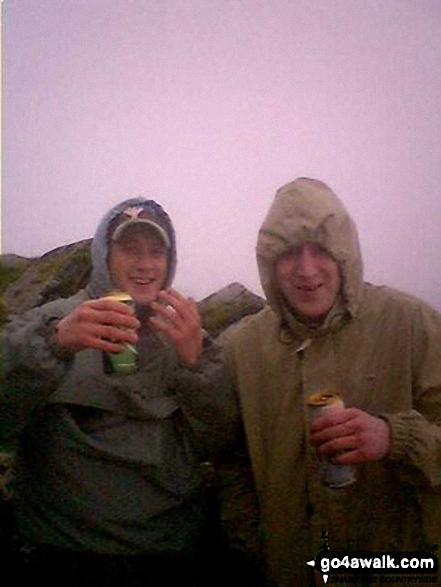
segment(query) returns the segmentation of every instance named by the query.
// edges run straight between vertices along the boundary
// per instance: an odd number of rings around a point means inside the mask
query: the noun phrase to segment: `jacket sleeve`
[[[56,344],[54,327],[56,322],[69,312],[76,304],[72,297],[68,299],[50,303],[13,318],[6,327],[3,336],[3,353],[4,371],[3,392],[0,399],[0,433],[4,442],[12,443],[28,420],[30,413],[54,391],[66,372],[74,355],[66,352]]]
[[[206,457],[211,457],[233,446],[236,441],[240,426],[240,422],[238,398],[232,381],[226,370],[222,349],[217,343],[205,337],[203,351],[197,366],[191,369],[180,367],[176,370],[172,387],[176,400],[180,407]]]
[[[390,425],[392,433],[392,443],[389,455],[390,459],[407,467],[409,480],[427,486],[441,490],[441,315],[431,308],[422,304],[418,309],[413,318],[412,362],[413,384],[413,410],[383,415]]]

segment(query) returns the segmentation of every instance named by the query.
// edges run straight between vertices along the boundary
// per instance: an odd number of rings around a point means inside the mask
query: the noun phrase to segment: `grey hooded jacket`
[[[20,471],[18,482],[18,524],[22,539],[31,544],[46,544],[76,550],[127,554],[162,551],[181,551],[192,547],[197,540],[203,514],[200,496],[200,461],[233,440],[238,422],[236,400],[220,367],[215,346],[206,347],[198,367],[191,370],[179,366],[172,344],[143,325],[139,332],[139,369],[133,374],[121,376],[103,373],[102,353],[91,348],[72,355],[59,350],[53,340],[53,321],[62,318],[85,300],[100,297],[113,287],[107,267],[107,231],[109,223],[124,208],[131,205],[146,205],[166,223],[171,241],[167,286],[172,282],[176,264],[176,246],[173,228],[166,214],[155,202],[135,198],[121,203],[109,212],[98,227],[92,245],[93,273],[87,288],[70,298],[49,303],[12,320],[4,333],[6,391],[2,407],[2,433],[6,441],[19,443]]]

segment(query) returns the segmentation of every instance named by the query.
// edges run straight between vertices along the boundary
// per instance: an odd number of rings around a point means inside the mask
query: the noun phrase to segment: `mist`
[[[236,280],[257,293],[261,293],[254,251],[258,231],[277,188],[301,175],[324,180],[342,199],[359,228],[366,280],[411,292],[441,310],[441,70],[441,2],[435,0],[215,0],[3,0],[3,251],[34,257],[64,244],[93,236],[96,225],[111,205],[139,193],[157,200],[171,216],[178,235],[178,270],[175,288],[198,299]]]

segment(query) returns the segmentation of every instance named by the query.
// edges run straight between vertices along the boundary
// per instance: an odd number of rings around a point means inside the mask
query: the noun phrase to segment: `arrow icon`
[[[315,568],[316,564],[316,562],[313,558],[312,560],[306,562],[306,564],[314,568]],[[322,574],[322,577],[325,584],[327,584],[327,583],[329,576],[328,574]]]

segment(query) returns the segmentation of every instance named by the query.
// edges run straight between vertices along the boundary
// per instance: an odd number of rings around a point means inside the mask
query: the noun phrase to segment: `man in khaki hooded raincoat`
[[[280,189],[260,230],[257,246],[257,258],[262,284],[269,306],[227,337],[225,351],[240,397],[246,436],[260,504],[265,547],[271,575],[282,587],[321,584],[320,574],[306,565],[324,546],[323,535],[327,535],[331,551],[427,552],[441,542],[441,314],[409,295],[386,287],[379,287],[363,282],[362,262],[355,226],[338,197],[323,183],[302,177]],[[357,482],[343,489],[329,489],[320,482],[317,455],[333,458],[333,462],[355,466]],[[347,406],[317,419],[310,430],[307,407],[307,399],[316,392],[339,393]]]

